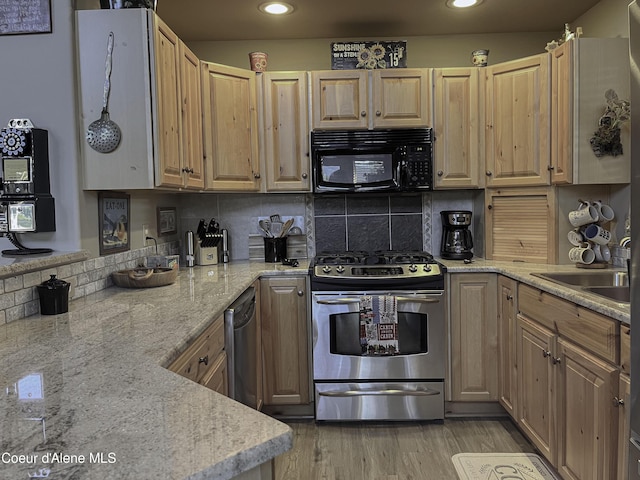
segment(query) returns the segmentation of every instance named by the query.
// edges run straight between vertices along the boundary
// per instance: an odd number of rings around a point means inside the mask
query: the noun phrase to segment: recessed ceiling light
[[[291,13],[294,9],[292,5],[287,3],[281,2],[266,2],[258,6],[259,10],[265,13],[276,15],[280,15],[287,14]]]
[[[481,0],[447,0],[446,4],[450,7],[461,8],[465,8],[474,6],[478,5],[483,1]]]

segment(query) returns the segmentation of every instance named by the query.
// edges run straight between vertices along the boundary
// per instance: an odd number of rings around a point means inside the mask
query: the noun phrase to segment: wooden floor
[[[293,449],[275,459],[275,480],[311,480],[316,479],[339,480],[458,480],[451,460],[452,454],[468,452],[534,452],[533,448],[508,419],[448,419],[443,423],[423,423],[415,424],[401,423],[379,424],[325,423],[317,424],[313,421],[287,421],[294,433]]]

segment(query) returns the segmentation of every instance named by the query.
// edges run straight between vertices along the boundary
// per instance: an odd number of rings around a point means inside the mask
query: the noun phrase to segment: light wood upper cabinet
[[[119,125],[122,135],[120,145],[111,153],[99,153],[89,147],[86,141],[82,141],[84,188],[89,190],[114,189],[124,190],[151,189],[158,187],[181,188],[201,188],[203,183],[194,177],[201,176],[203,157],[198,148],[202,143],[202,130],[196,123],[201,113],[200,82],[194,80],[195,58],[180,40],[153,11],[142,9],[119,9],[115,10],[78,10],[76,16],[81,134],[83,140],[88,125],[99,118],[103,102],[103,87],[105,80],[105,60],[107,40],[110,31],[114,34],[110,93],[108,106],[111,119]]]
[[[498,370],[496,293],[497,281],[495,274],[470,273],[466,274],[450,274],[450,315],[451,349],[450,355],[451,369],[451,401],[498,401]]]
[[[305,276],[295,277],[265,277],[260,280],[263,361],[264,389],[264,405],[301,405],[310,403],[310,372],[308,340],[307,289],[307,280]]]
[[[517,387],[518,373],[517,348],[517,281],[500,274],[498,278],[497,313],[498,323],[498,390],[500,403],[513,418],[517,417],[518,399]]]
[[[361,70],[315,71],[311,72],[312,105],[312,125],[314,129],[364,129],[401,127],[406,128],[431,126],[430,81],[431,69],[390,69],[370,71]]]
[[[306,72],[264,72],[259,80],[259,103],[262,109],[260,119],[260,149],[263,162],[262,170],[266,175],[266,192],[295,191],[308,192],[311,188],[309,141],[307,80]]]
[[[481,85],[485,81],[478,68],[446,68],[444,69],[434,69],[434,129],[436,140],[434,146],[435,168],[434,182],[436,188],[470,188],[484,186],[484,154],[483,150],[484,138],[481,134],[484,91]]]
[[[220,191],[259,191],[261,182],[258,151],[258,132],[256,98],[256,75],[253,71],[206,62],[201,62],[203,95],[205,162],[205,189]]]
[[[564,43],[559,47],[551,51],[552,64],[551,69],[552,78],[551,151],[552,182],[560,184],[583,184],[628,183],[630,179],[630,140],[628,128],[622,130],[623,155],[597,157],[591,147],[590,140],[597,128],[606,106],[605,92],[612,88],[621,99],[629,99],[629,73],[628,38],[577,38]]]
[[[549,167],[550,163],[550,56],[546,53],[521,59],[485,67],[486,79],[486,187],[538,185],[548,185],[550,181]]]

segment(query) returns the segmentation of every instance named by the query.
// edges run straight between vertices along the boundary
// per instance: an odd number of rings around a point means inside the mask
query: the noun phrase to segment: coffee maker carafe
[[[472,250],[473,246],[472,236],[469,227],[471,223],[472,211],[441,211],[442,225],[441,257],[445,259],[463,260],[473,258]]]

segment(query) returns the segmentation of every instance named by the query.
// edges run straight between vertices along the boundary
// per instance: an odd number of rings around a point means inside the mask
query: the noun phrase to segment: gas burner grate
[[[315,259],[315,264],[326,264],[330,265],[347,264],[382,265],[422,263],[430,263],[434,261],[433,255],[426,252],[414,251],[376,251],[372,252],[358,251],[346,251],[348,252],[325,253],[319,254]]]

